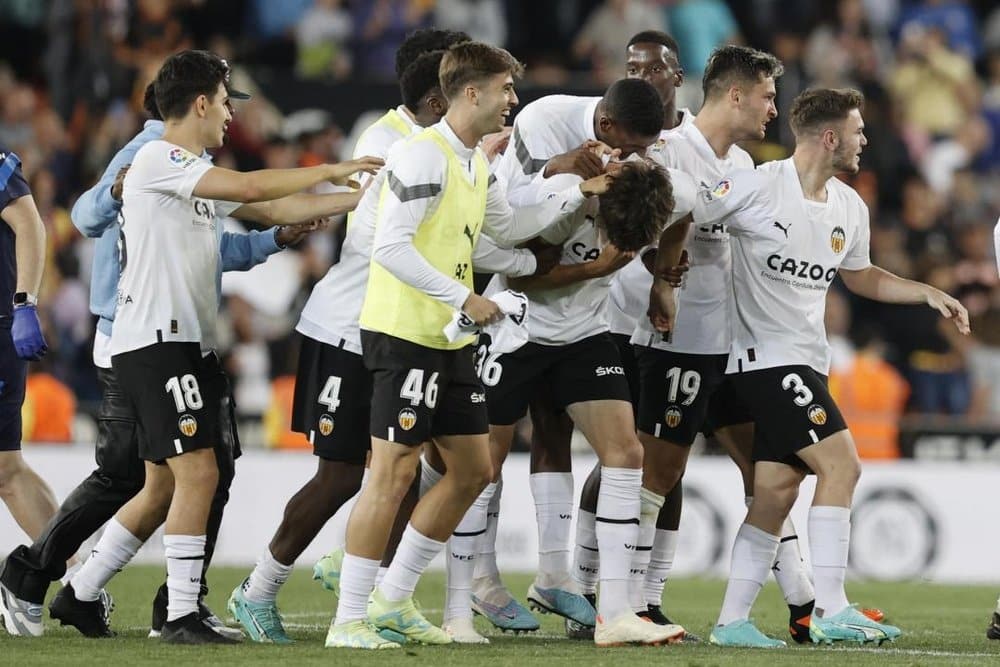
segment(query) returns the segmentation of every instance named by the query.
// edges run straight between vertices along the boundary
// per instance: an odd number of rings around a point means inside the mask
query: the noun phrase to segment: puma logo
[[[778,221],[774,221],[773,225],[783,231],[787,240],[788,236],[788,232],[791,223],[789,223],[785,226],[782,226]]]
[[[469,239],[470,245],[474,247],[475,243],[474,236],[472,231],[467,224],[463,232],[467,237]]]

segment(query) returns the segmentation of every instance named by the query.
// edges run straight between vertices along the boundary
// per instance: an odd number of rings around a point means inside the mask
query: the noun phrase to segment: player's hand
[[[665,333],[672,332],[677,312],[677,303],[674,288],[663,280],[655,280],[650,292],[650,301],[647,313],[651,323],[656,330]]]
[[[335,185],[346,186],[353,188],[360,188],[360,182],[355,179],[349,178],[354,174],[359,173],[376,174],[385,163],[382,158],[366,156],[359,159],[342,162],[328,165],[330,172],[327,180]]]
[[[559,264],[562,254],[562,245],[553,245],[551,246],[539,246],[531,248],[536,260],[536,269],[532,276],[543,275],[549,273],[553,268]]]
[[[462,306],[462,311],[467,315],[478,325],[483,326],[499,321],[503,317],[503,313],[495,302],[474,293],[471,293]]]
[[[659,277],[668,283],[671,287],[678,288],[682,286],[684,275],[690,270],[690,264],[687,250],[682,250],[681,256],[678,265],[672,266],[661,272]],[[654,263],[656,254],[655,251],[651,253]],[[649,272],[654,273],[651,268]],[[646,261],[645,255],[643,260]]]
[[[483,137],[480,146],[486,155],[487,161],[491,162],[499,155],[505,151],[508,146],[513,126],[507,126],[498,132],[489,134]]]
[[[598,258],[591,263],[594,277],[603,277],[611,274],[628,264],[634,257],[636,253],[633,251],[622,251],[614,245],[609,243],[602,249]]]
[[[35,305],[23,305],[14,307],[11,333],[17,356],[23,360],[36,361],[42,358],[48,349],[47,345],[43,336]]]
[[[608,192],[615,177],[615,173],[607,172],[599,174],[580,183],[579,187],[584,196],[598,196]]]
[[[602,174],[605,170],[602,155],[611,153],[611,149],[604,143],[593,140],[589,140],[579,147],[567,152],[555,156],[548,161],[545,167],[544,176],[547,178],[560,173],[575,174],[586,180]]]
[[[285,248],[296,245],[312,232],[322,230],[327,228],[329,220],[324,218],[301,224],[280,226],[275,233],[275,241],[280,247]]]
[[[111,195],[114,200],[122,202],[123,184],[125,176],[131,165],[128,164],[121,167],[116,176],[111,188]]]
[[[968,311],[958,300],[943,292],[934,288],[929,288],[926,297],[926,304],[940,312],[947,319],[952,320],[960,333],[967,335],[971,333]]]

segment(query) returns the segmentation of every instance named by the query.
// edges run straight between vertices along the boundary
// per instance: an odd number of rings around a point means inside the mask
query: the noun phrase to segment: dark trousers
[[[123,395],[112,370],[98,368],[98,377],[103,394],[98,420],[98,432],[95,455],[97,469],[70,493],[37,540],[30,546],[18,546],[4,562],[0,580],[16,597],[41,605],[49,584],[65,575],[66,562],[94,532],[100,528],[144,486],[144,463],[138,456],[138,426],[131,402]],[[219,481],[209,514],[204,565],[206,571],[211,560],[234,473],[234,461],[240,454],[231,389],[227,389],[222,405],[222,440],[215,449],[219,470]],[[208,591],[203,569],[202,596]]]

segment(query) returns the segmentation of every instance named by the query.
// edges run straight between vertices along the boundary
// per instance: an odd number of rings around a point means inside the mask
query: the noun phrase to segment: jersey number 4
[[[197,380],[193,374],[186,374],[182,376],[175,376],[170,378],[165,385],[166,392],[172,395],[177,412],[181,413],[188,409],[193,410],[197,410],[203,407],[203,402]]]
[[[341,390],[342,378],[337,376],[329,376],[324,386],[319,395],[317,403],[326,406],[329,412],[335,412],[340,403],[339,395]]]

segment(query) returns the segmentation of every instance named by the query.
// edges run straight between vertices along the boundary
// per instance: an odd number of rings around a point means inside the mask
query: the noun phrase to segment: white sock
[[[381,583],[384,578],[387,571],[388,571],[388,567],[379,565],[374,582],[375,587]]]
[[[1000,614],[1000,598],[999,596],[995,607],[995,612],[999,614]]]
[[[604,620],[609,622],[623,614],[631,612],[629,601],[629,585],[631,564],[637,539],[640,508],[641,469],[614,468],[601,466],[601,482],[596,515],[596,530],[600,561],[600,594],[598,611]]]
[[[346,542],[347,520],[334,522],[332,519],[343,511],[349,511],[352,506],[351,501],[355,500],[360,494],[367,484],[370,476],[370,467],[364,469],[361,485],[358,492],[335,513],[330,522],[334,524],[333,534],[328,544],[332,547],[330,551],[345,548]]]
[[[481,537],[477,545],[478,552],[475,560],[474,579],[487,578],[499,584],[500,579],[497,565],[496,548],[499,515],[503,483],[502,478],[495,483],[495,489],[488,506],[486,531]]]
[[[471,585],[474,572],[477,547],[479,540],[486,530],[486,518],[489,502],[495,490],[495,484],[489,484],[472,504],[448,541],[447,548],[446,578],[447,584],[444,617],[444,622],[456,618],[472,618],[471,599]]]
[[[334,623],[339,625],[361,620],[367,620],[367,606],[370,595],[374,587],[376,578],[380,565],[378,560],[365,558],[345,553],[341,569],[340,592]]]
[[[434,540],[419,533],[409,522],[405,529],[396,553],[383,580],[379,585],[379,590],[388,601],[401,601],[412,594],[421,575],[435,556],[443,550],[445,543]]]
[[[656,529],[656,523],[659,512],[666,500],[663,496],[642,487],[640,494],[640,518],[636,549],[634,553],[630,572],[631,576],[629,591],[630,606],[634,612],[646,611],[644,584],[650,560]]]
[[[850,508],[827,506],[814,506],[809,509],[808,522],[808,531],[815,584],[816,600],[815,606],[817,614],[822,617],[833,616],[849,606],[844,587],[849,552],[850,534]]]
[[[596,594],[600,563],[596,531],[595,514],[579,508],[577,517],[576,544],[574,558],[573,578],[582,594]]]
[[[65,574],[61,577],[60,582],[63,586],[67,585],[72,579],[82,566],[82,562],[78,560],[71,565],[67,567]]]
[[[288,579],[293,569],[293,565],[286,565],[276,561],[268,548],[260,557],[256,566],[248,578],[244,588],[244,593],[247,600],[256,603],[267,603],[275,601],[280,588]]]
[[[717,624],[721,626],[740,620],[747,619],[758,594],[768,576],[780,538],[744,522],[739,528],[733,547],[730,575]]]
[[[679,537],[679,532],[675,530],[656,529],[651,556],[644,584],[645,598],[647,605],[661,605],[664,587],[673,565]]]
[[[91,555],[72,578],[71,583],[77,599],[81,601],[93,601],[98,599],[100,591],[114,575],[122,569],[133,557],[143,542],[126,529],[113,517],[108,522],[100,539],[92,550]]]
[[[538,535],[539,569],[536,578],[537,584],[543,587],[553,587],[563,585],[569,576],[569,544],[574,500],[572,473],[534,473],[529,476],[529,483],[535,504]]]
[[[200,592],[202,571],[204,562],[206,535],[198,535],[164,534],[163,539],[167,568],[167,587],[168,591],[167,622],[172,621],[198,611],[198,599]]]
[[[782,526],[781,539],[772,571],[788,605],[801,606],[815,599],[815,595],[813,585],[809,578],[800,552],[798,537],[793,523],[788,516]]]
[[[438,482],[442,479],[443,474],[434,469],[428,462],[423,454],[420,457],[420,472],[419,495],[421,498]]]

